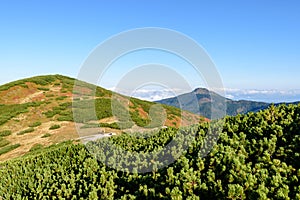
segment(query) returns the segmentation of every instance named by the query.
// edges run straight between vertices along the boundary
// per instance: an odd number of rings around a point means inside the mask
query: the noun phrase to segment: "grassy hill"
[[[276,107],[272,106],[266,110],[233,117],[226,117],[222,132],[217,143],[206,157],[201,157],[204,138],[209,136],[208,127],[214,125],[210,123],[203,123],[180,130],[196,134],[187,151],[172,164],[157,170],[157,166],[164,166],[164,163],[156,159],[146,162],[141,161],[142,165],[133,166],[139,168],[153,166],[152,172],[146,173],[119,171],[105,165],[93,157],[82,144],[63,143],[58,145],[54,145],[46,149],[33,151],[30,155],[0,164],[0,195],[5,199],[16,199],[20,197],[31,199],[47,198],[60,199],[189,199],[294,199],[300,199],[300,105],[281,105]],[[106,144],[112,143],[117,146],[130,152],[148,152],[160,150],[171,140],[181,139],[177,137],[178,131],[172,128],[162,130],[147,138],[140,138],[127,134],[116,137],[106,138],[90,144],[96,145],[100,148],[97,154],[105,152]],[[119,151],[107,152],[108,160],[114,160],[119,156],[118,164],[130,162],[132,158],[122,154],[118,155]],[[176,156],[178,148],[170,149],[165,152]]]
[[[103,88],[92,85],[78,80],[75,88],[74,85],[75,79],[59,75],[50,75],[29,78],[16,81],[0,86],[0,161],[19,156],[29,152],[31,148],[47,146],[67,140],[71,139],[76,140],[79,136],[76,131],[75,126],[75,122],[89,134],[100,132],[113,132],[119,134],[123,132],[134,131],[147,130],[154,127],[159,123],[163,126],[178,127],[200,122],[203,118],[188,112],[182,112],[178,109],[170,106],[163,106],[166,118],[163,122],[155,122],[155,118],[150,114],[155,112],[155,103],[144,101],[134,98],[129,98],[125,96],[117,94]],[[95,106],[96,114],[96,118],[89,118],[90,109],[89,106]],[[112,104],[117,110],[117,118],[111,108]]]

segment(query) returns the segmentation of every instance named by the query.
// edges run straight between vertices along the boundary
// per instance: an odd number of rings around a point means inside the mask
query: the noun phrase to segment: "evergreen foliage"
[[[188,149],[171,165],[145,173],[118,171],[108,167],[94,158],[82,144],[65,143],[54,148],[42,150],[42,152],[0,164],[0,195],[5,199],[15,199],[21,197],[25,199],[51,199],[55,198],[76,199],[80,198],[87,199],[218,199],[300,199],[300,105],[296,106],[291,105],[287,106],[282,105],[277,107],[273,106],[264,111],[231,117],[226,117],[222,132],[217,143],[208,155],[202,159],[199,154],[210,123],[205,123],[180,130],[196,135]],[[90,147],[101,144],[104,149],[106,144],[112,143],[129,152],[150,152],[161,149],[171,141],[176,139],[180,142],[177,129],[171,128],[150,134],[146,137],[139,137],[139,135],[123,134],[121,136],[101,139],[95,142],[89,143]],[[122,154],[119,163],[128,161],[132,158]],[[110,152],[114,161],[117,152]],[[156,162],[155,160],[143,165],[148,166]],[[159,166],[164,163],[155,163]],[[176,154],[176,150],[172,152]]]

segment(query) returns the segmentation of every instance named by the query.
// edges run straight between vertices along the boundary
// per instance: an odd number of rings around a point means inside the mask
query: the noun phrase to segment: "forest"
[[[24,156],[0,164],[0,196],[4,199],[300,199],[300,105],[271,105],[268,109],[232,117],[225,117],[222,121],[204,122],[185,128],[166,128],[148,135],[134,134],[124,134],[91,142],[85,145],[71,141],[53,145],[47,148],[34,150]],[[204,140],[210,141],[215,136],[210,134],[215,125],[221,125],[221,132],[216,143],[206,156],[200,154],[208,147]],[[153,155],[158,158],[149,160],[147,156],[152,152],[160,152]],[[171,148],[166,148],[172,141],[176,141]],[[167,155],[165,160],[157,157]],[[189,140],[186,146],[185,137]],[[164,149],[163,154],[159,153]]]

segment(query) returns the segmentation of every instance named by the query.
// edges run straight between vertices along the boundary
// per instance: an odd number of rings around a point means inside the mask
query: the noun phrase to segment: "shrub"
[[[38,85],[40,85],[44,86],[49,84],[55,81],[56,79],[56,77],[54,76],[38,76],[36,77],[35,77],[27,79],[30,82],[32,82]]]
[[[51,134],[49,133],[44,134],[41,138],[46,138],[51,136]]]
[[[55,107],[53,110],[45,112],[42,114],[46,115],[47,118],[51,118],[56,115],[60,113],[60,111],[59,110],[55,110]]]
[[[59,121],[72,121],[70,122],[75,121],[73,119],[73,115],[69,115],[67,116],[60,116],[56,119]]]
[[[19,135],[23,135],[27,133],[33,132],[34,130],[34,128],[32,127],[29,128],[24,130],[16,134]]]
[[[58,106],[60,107],[54,107],[53,109],[43,113],[47,118],[51,118],[56,115],[58,114],[61,115],[66,116],[70,116],[72,115],[72,111],[70,111],[71,105],[72,107],[72,103],[70,102],[64,102],[66,103],[62,103]],[[63,112],[61,111],[65,111],[66,109],[67,111],[65,112]],[[67,109],[69,109],[68,111]]]
[[[19,144],[16,144],[12,145],[6,146],[0,149],[0,155],[4,154],[17,148],[22,145]]]
[[[30,151],[30,152],[39,150],[43,149],[43,145],[41,144],[36,144],[34,145],[33,145],[29,151]]]
[[[25,88],[26,86],[28,89],[28,86],[26,85],[24,80],[18,80],[20,81],[15,81],[4,85],[0,86],[0,91],[2,91],[10,89],[12,87],[16,86],[20,86]]]
[[[101,124],[93,123],[89,123],[82,126],[81,129],[90,128],[106,127],[114,129],[118,129],[118,130],[130,128],[133,126],[133,123],[129,121],[125,122],[121,122],[105,123],[99,123]]]
[[[57,97],[56,100],[58,101],[59,100],[63,100],[67,98],[67,96],[59,96],[61,97]]]
[[[52,125],[49,129],[49,130],[53,130],[58,129],[62,126],[56,124],[54,125]]]
[[[120,129],[118,130],[130,128],[133,126],[133,123],[129,121],[127,122],[121,122],[115,123],[117,122],[111,123],[100,123],[100,127],[106,127],[114,129]]]
[[[0,137],[0,147],[3,147],[9,144],[10,142],[9,141],[5,139]]]
[[[54,94],[47,94],[44,96],[49,97],[54,97]]]
[[[12,132],[9,130],[3,130],[5,131],[0,131],[0,136],[6,136],[11,135]]]
[[[74,100],[72,101],[79,101],[81,99],[77,97],[72,99]]]
[[[44,91],[49,91],[51,89],[47,88],[39,87],[36,89]]]
[[[61,90],[61,93],[67,93],[69,91],[67,90],[63,89],[65,90]]]
[[[145,127],[146,126],[151,122],[150,119],[146,119],[142,118],[141,117],[138,112],[138,110],[133,111],[135,112],[130,112],[131,118],[136,124],[137,125],[141,127]]]
[[[42,123],[38,121],[36,122],[35,122],[29,125],[29,127],[36,127],[41,125]]]

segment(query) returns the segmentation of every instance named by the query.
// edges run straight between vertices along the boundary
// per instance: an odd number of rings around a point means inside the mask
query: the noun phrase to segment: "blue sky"
[[[147,0],[143,1],[133,0],[116,0],[58,1],[54,0],[48,1],[26,0],[28,1],[2,0],[0,4],[0,84],[26,77],[42,74],[62,74],[76,77],[82,64],[92,50],[100,43],[111,36],[130,29],[145,27],[159,27],[171,29],[181,32],[192,38],[203,46],[214,62],[222,78],[225,88],[229,88],[233,91],[292,91],[300,89],[300,83],[299,79],[300,67],[300,2],[296,0],[292,1],[267,0],[247,1],[232,0],[224,1],[171,1]],[[175,69],[183,73],[187,73],[185,68],[179,66]],[[114,84],[103,83],[104,87],[112,88]],[[195,86],[199,83],[195,81]],[[234,96],[234,92],[229,94]],[[300,96],[296,96],[300,101]]]

